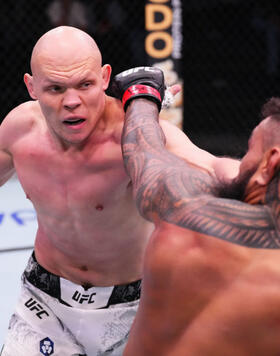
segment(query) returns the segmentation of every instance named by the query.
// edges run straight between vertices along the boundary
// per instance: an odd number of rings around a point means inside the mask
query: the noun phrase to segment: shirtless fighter
[[[15,171],[28,199],[33,203],[37,213],[38,225],[34,251],[22,278],[23,285],[19,301],[11,320],[2,356],[75,355],[120,355],[123,348],[138,305],[144,251],[154,226],[140,216],[133,200],[130,180],[124,169],[120,143],[124,116],[123,108],[119,100],[105,95],[112,69],[108,64],[102,65],[101,55],[94,40],[86,33],[71,27],[58,27],[44,34],[35,45],[31,59],[32,75],[25,74],[24,80],[32,100],[17,107],[7,115],[0,127],[0,183],[4,184]],[[180,156],[187,155],[191,161],[196,161],[210,171],[217,169],[215,157],[195,147],[178,128],[164,121],[162,125],[168,141],[167,147]]]
[[[120,98],[126,91],[131,93],[126,114],[122,143],[125,167],[132,180],[133,192],[140,214],[156,226],[146,249],[141,300],[124,355],[131,356],[278,356],[280,351],[280,235],[279,231],[280,191],[280,98],[272,98],[263,108],[263,120],[254,130],[249,141],[249,148],[240,165],[239,175],[229,186],[219,187],[213,178],[182,160],[166,150],[164,135],[158,123],[158,106],[153,102],[138,97],[130,87],[134,80],[133,76],[117,75],[116,80]],[[147,84],[154,88],[161,87],[162,77],[156,77]],[[142,92],[150,92],[145,81],[139,82]],[[153,100],[160,104],[155,91]],[[225,199],[235,195],[235,199]]]

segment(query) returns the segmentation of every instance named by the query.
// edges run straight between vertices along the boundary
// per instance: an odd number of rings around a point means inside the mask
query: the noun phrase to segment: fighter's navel
[[[104,208],[105,207],[101,204],[97,204],[95,208],[97,209],[95,210],[102,211]]]

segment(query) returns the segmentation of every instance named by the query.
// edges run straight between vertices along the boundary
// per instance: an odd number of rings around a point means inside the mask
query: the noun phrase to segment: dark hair
[[[274,145],[280,145],[279,127],[280,121],[280,97],[271,97],[263,106],[261,112],[261,119],[263,120],[269,117],[270,117],[270,119],[267,123],[264,128],[263,135],[263,147],[265,150],[273,146]]]
[[[273,116],[275,119],[280,120],[280,97],[272,97],[262,106],[261,113],[261,119],[264,119],[270,116]]]

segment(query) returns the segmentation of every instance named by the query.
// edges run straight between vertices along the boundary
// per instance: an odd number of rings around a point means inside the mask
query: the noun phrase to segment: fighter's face
[[[107,65],[103,67],[92,58],[87,58],[81,59],[79,58],[66,64],[58,63],[47,58],[43,58],[38,69],[33,77],[33,87],[48,125],[53,133],[60,139],[68,143],[81,143],[90,135],[95,128],[98,121],[102,119],[105,103],[105,91],[108,85],[111,69]]]

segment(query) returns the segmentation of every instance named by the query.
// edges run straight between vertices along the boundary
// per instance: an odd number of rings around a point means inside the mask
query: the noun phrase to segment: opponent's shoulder
[[[174,263],[179,263],[181,257],[184,261],[188,252],[192,250],[196,250],[198,251],[201,246],[199,243],[197,238],[198,234],[195,232],[190,230],[162,220],[161,220],[156,223],[156,228],[150,239],[147,249],[147,258],[152,257],[150,261],[155,269],[160,271],[166,268],[168,269]]]

